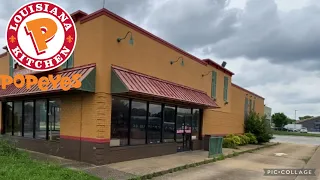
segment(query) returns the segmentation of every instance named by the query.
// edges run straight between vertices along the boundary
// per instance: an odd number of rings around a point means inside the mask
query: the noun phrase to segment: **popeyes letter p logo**
[[[15,12],[9,21],[7,28],[6,39],[7,37],[7,46],[10,53],[17,62],[24,67],[34,71],[48,71],[57,68],[67,61],[72,54],[75,48],[77,36],[76,32],[76,28],[72,18],[64,9],[53,3],[37,1],[37,2],[30,3],[23,6]]]

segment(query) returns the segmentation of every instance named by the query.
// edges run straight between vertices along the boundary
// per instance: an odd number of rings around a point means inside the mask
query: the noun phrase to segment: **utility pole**
[[[296,114],[297,110],[295,110],[295,117],[294,128],[296,131],[296,122],[297,118],[296,120]]]
[[[105,8],[105,1],[107,0],[103,0],[103,8]]]

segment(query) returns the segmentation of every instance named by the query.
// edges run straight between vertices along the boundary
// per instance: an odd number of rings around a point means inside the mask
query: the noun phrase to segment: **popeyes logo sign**
[[[17,10],[12,16],[9,21],[6,32],[7,48],[12,57],[16,60],[18,64],[31,71],[49,71],[57,68],[64,64],[72,54],[76,45],[77,34],[75,25],[71,16],[62,8],[54,3],[38,1],[36,2],[28,3]],[[13,79],[17,76],[21,77],[21,74],[16,74]],[[79,77],[79,74],[75,74],[74,77]],[[8,81],[10,83],[10,77]],[[11,81],[15,83],[15,80]],[[74,79],[76,78],[70,77]]]

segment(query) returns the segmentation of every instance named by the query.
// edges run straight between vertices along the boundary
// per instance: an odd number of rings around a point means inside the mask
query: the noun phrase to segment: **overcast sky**
[[[297,117],[305,115],[320,116],[320,70],[320,0],[314,0],[105,0],[105,8],[127,19],[175,45],[200,58],[210,58],[219,63],[227,61],[227,68],[236,74],[233,78],[233,82],[264,97],[266,105],[271,107],[273,112],[282,112],[294,119],[294,113],[297,109]],[[5,45],[4,36],[8,19],[16,9],[31,0],[0,0],[0,47]],[[103,7],[103,0],[51,0],[63,7],[70,13],[79,9],[87,13],[91,13]]]

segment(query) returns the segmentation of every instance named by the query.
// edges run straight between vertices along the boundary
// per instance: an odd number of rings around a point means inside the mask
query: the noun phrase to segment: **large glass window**
[[[111,124],[111,139],[110,146],[119,146],[128,145],[128,141],[129,135],[128,137],[129,119],[129,101],[130,100],[117,97],[113,97],[112,102]]]
[[[175,130],[175,115],[176,117],[175,111],[175,107],[167,106],[165,106],[164,111],[164,116],[163,133],[163,142],[174,142]]]
[[[60,138],[60,117],[61,103],[60,99],[49,100],[49,140],[59,140]]]
[[[22,136],[22,103],[21,101],[18,101],[14,102],[14,120],[13,124],[14,130],[14,135],[17,136]]]
[[[13,129],[12,130],[13,125],[12,127],[13,122],[12,117],[13,103],[11,102],[7,102],[5,105],[5,130],[6,134],[12,135],[12,131]]]
[[[111,137],[110,146],[140,145],[145,144],[153,144],[171,142],[176,142],[181,145],[185,143],[186,146],[191,139],[191,136],[195,136],[194,138],[198,139],[200,135],[200,109],[194,109],[193,111],[189,108],[177,108],[173,106],[168,106],[149,102],[134,100],[118,97],[113,97],[112,102],[111,125]]]
[[[200,119],[200,110],[198,109],[193,109],[192,127],[192,136],[195,136],[196,139],[198,139],[200,135],[199,135]]]
[[[33,136],[33,131],[34,115],[34,102],[32,101],[28,101],[24,102],[24,137],[28,137],[32,138]]]
[[[21,136],[40,139],[59,140],[60,138],[60,121],[61,103],[60,99],[53,99],[49,101],[46,99],[40,100],[28,100],[24,102],[19,101],[11,102],[7,102],[5,105],[5,114],[4,116],[5,120],[4,124],[6,134],[12,134],[12,132],[14,136]],[[49,124],[47,124],[47,120],[49,120]],[[49,103],[47,105],[47,100]]]
[[[46,135],[47,119],[47,100],[37,100],[36,102],[36,106],[35,113],[36,111],[35,132],[35,137],[39,139],[46,139]]]
[[[161,143],[161,127],[162,121],[161,116],[162,118],[161,112],[162,114],[162,109],[161,105],[155,104],[149,104],[148,123],[148,128],[147,133],[148,131],[147,139],[148,137],[148,143],[152,144],[157,143]]]
[[[130,144],[132,145],[145,144],[146,142],[146,125],[147,107],[147,103],[145,102],[136,101],[132,101],[131,118],[131,125],[130,140]]]

